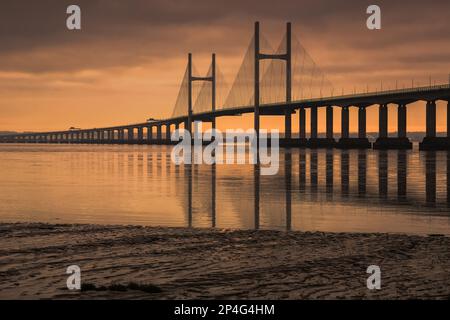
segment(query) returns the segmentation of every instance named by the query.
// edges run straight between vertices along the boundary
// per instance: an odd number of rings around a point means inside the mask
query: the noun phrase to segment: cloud
[[[382,10],[382,31],[369,31],[366,27],[366,8],[373,2],[368,0],[339,1],[335,0],[229,0],[225,1],[211,0],[39,0],[3,0],[0,15],[0,90],[4,98],[0,105],[0,113],[8,110],[10,129],[16,129],[15,122],[27,129],[41,129],[53,118],[52,104],[61,104],[70,98],[71,113],[71,122],[81,126],[139,121],[152,105],[151,114],[169,114],[185,67],[187,53],[192,52],[198,69],[206,71],[212,52],[216,52],[220,69],[231,82],[253,34],[253,23],[258,19],[261,23],[261,31],[273,44],[277,44],[283,36],[286,21],[292,21],[295,35],[333,82],[336,88],[373,85],[385,82],[426,81],[431,74],[434,79],[447,81],[450,68],[448,33],[450,35],[450,2],[446,0],[376,1]],[[66,29],[66,7],[76,2],[82,9],[82,31],[70,31]],[[95,119],[83,113],[102,108],[109,111],[100,114],[103,119]],[[131,111],[123,114],[123,104],[137,106]],[[60,122],[66,114],[61,113]],[[47,126],[56,126],[56,121]]]
[[[371,2],[356,0],[347,1],[317,0],[299,1],[295,0],[279,1],[275,4],[270,0],[228,1],[196,0],[154,0],[150,1],[138,0],[129,1],[107,0],[80,0],[76,2],[82,8],[82,31],[68,31],[65,26],[66,8],[73,1],[49,0],[34,1],[6,0],[2,5],[0,16],[1,57],[0,70],[36,72],[114,67],[121,65],[138,65],[153,60],[183,55],[189,50],[201,53],[214,51],[226,54],[238,54],[235,48],[243,45],[251,37],[254,20],[261,19],[262,29],[270,38],[283,31],[283,23],[288,20],[292,21],[299,34],[313,49],[315,43],[327,42],[328,50],[341,50],[352,49],[380,51],[412,41],[417,45],[425,44],[433,40],[437,43],[446,42],[450,29],[447,14],[450,8],[448,1],[395,1],[381,1],[383,30],[377,34],[365,29],[365,9]]]

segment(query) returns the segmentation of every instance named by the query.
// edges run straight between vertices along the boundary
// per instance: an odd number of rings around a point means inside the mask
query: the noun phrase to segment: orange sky
[[[3,42],[0,48],[0,130],[34,131],[61,130],[72,126],[87,128],[142,122],[149,117],[167,117],[171,114],[186,65],[187,52],[193,52],[195,64],[200,71],[207,72],[211,52],[216,52],[218,63],[227,80],[231,81],[236,73],[251,37],[255,20],[260,20],[262,31],[274,45],[278,43],[284,31],[286,21],[292,21],[294,33],[339,92],[365,91],[367,86],[373,90],[383,81],[383,88],[409,86],[413,78],[416,84],[428,85],[430,76],[433,83],[448,83],[450,70],[450,45],[448,41],[450,22],[447,17],[450,7],[449,1],[400,1],[394,4],[381,0],[382,16],[382,31],[369,31],[365,25],[365,9],[370,2],[351,1],[338,5],[332,1],[282,1],[275,7],[267,1],[229,1],[226,6],[216,1],[130,1],[126,4],[101,1],[77,1],[82,9],[82,30],[74,32],[65,29],[65,1],[50,1],[34,4],[22,1],[6,1],[0,16],[0,33]],[[408,131],[424,130],[424,103],[418,103],[408,108]],[[253,118],[249,115],[237,118],[223,118],[218,121],[218,127],[252,127]],[[378,131],[378,112],[376,106],[368,109],[367,131]],[[283,117],[263,117],[262,126],[283,129]],[[444,105],[439,102],[437,130],[445,130],[446,126]],[[396,112],[392,106],[389,119],[390,131],[396,131]],[[319,132],[325,129],[324,110],[319,110]],[[351,130],[356,132],[357,116],[355,109],[351,113]],[[335,109],[335,132],[340,130],[340,113]],[[299,121],[295,115],[293,130],[297,130]]]

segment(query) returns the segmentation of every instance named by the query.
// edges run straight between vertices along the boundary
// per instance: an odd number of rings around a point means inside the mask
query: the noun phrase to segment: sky
[[[383,88],[410,86],[413,80],[416,86],[431,83],[448,83],[450,76],[450,2],[446,0],[374,1],[356,0],[342,1],[320,0],[270,0],[226,1],[204,0],[131,0],[127,1],[107,0],[42,0],[38,1],[2,0],[0,14],[0,130],[31,131],[64,130],[72,126],[83,128],[108,126],[142,122],[149,117],[161,118],[170,117],[186,66],[188,52],[192,52],[197,69],[205,74],[209,66],[211,52],[217,53],[217,63],[229,82],[234,78],[253,33],[254,20],[260,21],[262,31],[273,44],[279,43],[285,30],[285,23],[290,20],[295,35],[322,69],[338,91],[351,92],[379,88],[383,81]],[[424,103],[417,103],[408,108],[408,131],[424,130]],[[366,7],[375,3],[381,8],[382,30],[368,30],[366,26]],[[81,30],[71,31],[66,28],[66,7],[76,3],[81,9]],[[238,118],[225,118],[218,121],[219,128],[251,127],[253,118],[249,115]],[[378,127],[378,109],[372,106],[368,111],[367,131],[376,131]],[[283,117],[263,117],[262,127],[283,129]],[[446,130],[446,106],[441,101],[438,105],[438,130]],[[390,106],[389,131],[396,131],[396,106]],[[357,131],[357,110],[351,110],[351,131]],[[319,132],[325,129],[324,110],[319,110]],[[335,130],[339,132],[339,110],[335,109]],[[298,127],[298,120],[294,117],[294,132]]]

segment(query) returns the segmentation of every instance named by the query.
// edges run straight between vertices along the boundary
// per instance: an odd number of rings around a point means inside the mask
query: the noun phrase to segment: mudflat
[[[106,298],[131,299],[352,299],[450,299],[450,238],[442,235],[416,236],[396,234],[377,234],[267,231],[263,230],[235,230],[96,225],[63,225],[32,223],[2,223],[0,227],[0,299],[102,299]],[[81,270],[82,291],[69,291],[66,286],[67,277],[66,270],[69,265],[78,265]],[[381,290],[369,290],[365,284],[369,276],[366,272],[369,265],[378,265],[381,269]]]

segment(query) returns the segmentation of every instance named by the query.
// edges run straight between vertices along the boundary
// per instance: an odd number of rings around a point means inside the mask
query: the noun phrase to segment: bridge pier
[[[138,144],[142,144],[144,143],[143,138],[143,127],[138,127],[138,139],[137,137],[138,141],[137,140]]]
[[[305,108],[299,108],[299,145],[300,147],[304,147],[307,146],[306,131],[306,115]]]
[[[152,142],[153,135],[152,134],[153,127],[152,126],[148,126],[147,129],[147,144],[151,144]]]
[[[369,141],[366,135],[366,106],[358,106],[358,138],[351,138],[349,135],[349,113],[348,106],[346,111],[343,110],[343,124],[345,121],[345,129],[343,126],[343,132],[345,131],[336,146],[337,148],[346,149],[367,149],[372,147],[372,145]]]
[[[162,144],[162,125],[157,125],[157,131],[156,144]],[[186,129],[190,131],[192,130],[188,129]],[[189,126],[189,123],[188,124]]]
[[[448,135],[449,122],[447,122],[447,137],[436,137],[436,101],[427,101],[426,108],[426,135],[421,143],[419,143],[419,150],[450,150],[450,139]],[[447,109],[447,119],[449,119],[449,113]]]
[[[308,148],[333,148],[335,145],[335,141],[333,137],[333,106],[326,106],[326,138],[319,138],[317,134],[317,107],[314,116],[314,136],[312,133],[308,143]],[[311,132],[313,132],[313,126],[311,123]],[[313,117],[313,113],[311,113],[311,120]]]
[[[292,139],[292,114],[291,110],[287,109],[284,112],[284,138],[280,138],[280,146],[289,148],[292,147],[297,146],[297,140]]]
[[[397,133],[397,138],[389,137],[387,132],[388,124],[387,105],[380,105],[380,115],[379,122],[380,134],[373,146],[374,149],[412,149],[412,144],[407,137],[407,104],[399,102],[397,109],[398,114]]]
[[[284,136],[286,140],[290,140],[292,137],[292,120],[291,111],[289,110],[285,110],[285,116],[284,114],[285,122],[285,134]]]
[[[166,137],[165,142],[166,144],[170,144],[171,142],[171,131],[170,131],[171,129],[170,128],[171,124],[169,123],[170,124],[166,124]]]
[[[132,144],[134,141],[134,129],[133,127],[129,127],[128,130],[127,134],[128,136],[127,142],[128,144]]]

